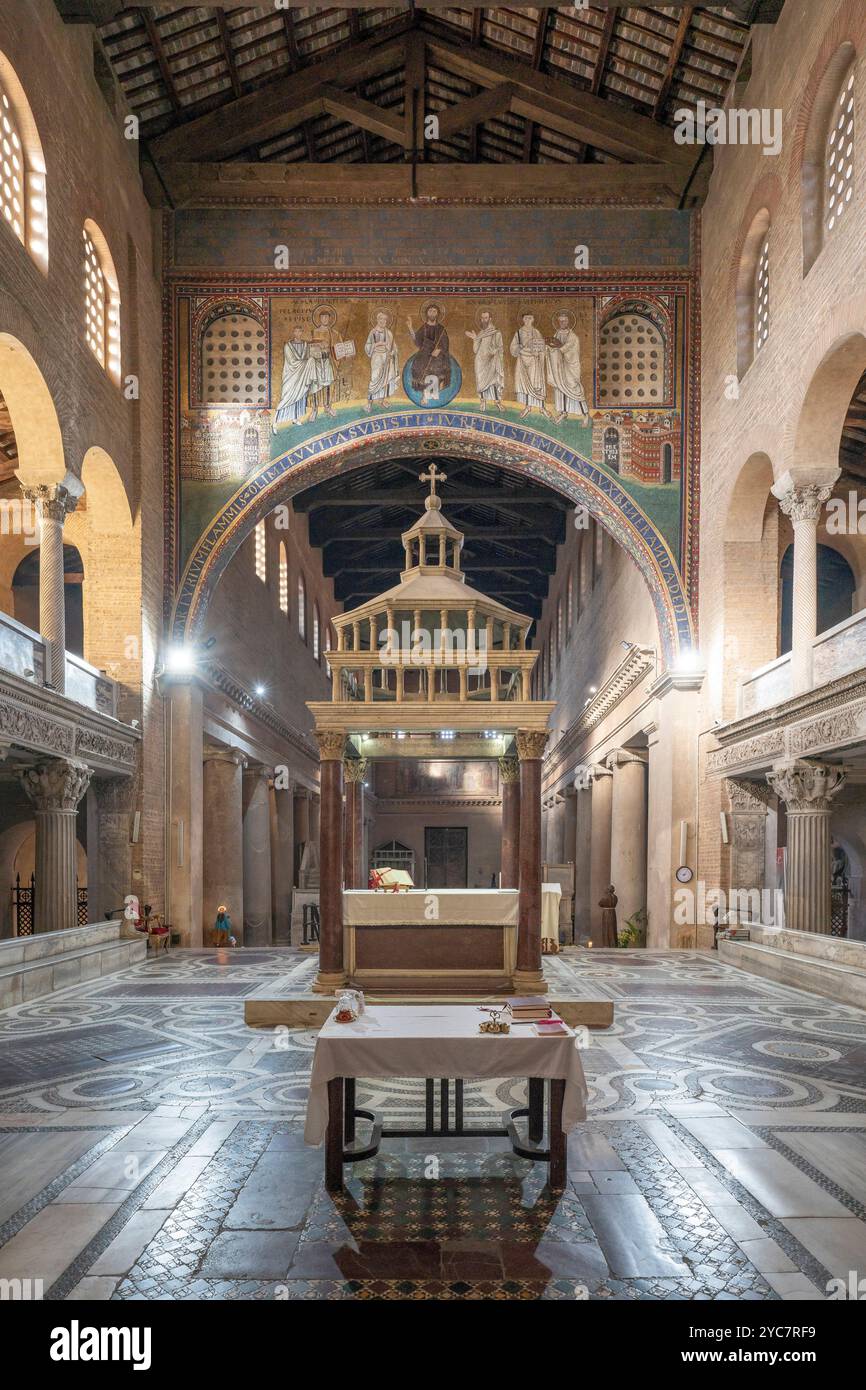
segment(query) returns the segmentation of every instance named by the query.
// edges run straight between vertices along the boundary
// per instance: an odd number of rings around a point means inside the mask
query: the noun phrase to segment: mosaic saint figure
[[[411,318],[407,318],[407,326],[417,350],[412,362],[411,380],[413,389],[424,396],[426,401],[434,401],[451,382],[451,371],[449,339],[437,305],[431,304],[426,307],[424,321],[416,331],[413,327]]]
[[[312,396],[312,408],[311,419],[315,419],[321,407],[327,415],[334,416],[335,412],[332,402],[332,394],[336,378],[334,344],[343,340],[336,326],[336,314],[330,306],[320,306],[313,314],[314,329],[313,340],[310,346],[311,354],[316,366],[316,375]]]
[[[557,424],[568,416],[579,418],[585,424],[588,418],[588,406],[581,380],[580,344],[577,336],[573,329],[571,317],[567,312],[560,312],[554,319],[555,331],[546,348],[547,376],[554,389],[554,419]]]
[[[545,362],[546,346],[544,337],[534,324],[534,314],[526,313],[521,316],[521,324],[512,338],[510,352],[515,361],[515,391],[518,400],[525,408],[520,412],[523,419],[533,411],[548,416],[545,408],[546,382]]]
[[[395,337],[388,325],[388,315],[380,310],[375,316],[375,322],[368,335],[365,345],[365,351],[370,363],[370,376],[365,409],[369,414],[374,403],[384,405],[397,389],[399,381],[399,369]]]
[[[479,331],[468,330],[465,335],[473,342],[474,366],[476,388],[482,410],[486,410],[490,402],[495,408],[500,403],[504,389],[504,354],[502,334],[496,327],[488,310],[482,310],[479,316]]]
[[[310,352],[310,343],[304,339],[302,329],[296,326],[291,337],[285,346],[280,400],[274,418],[274,432],[283,425],[293,426],[301,422],[306,412],[308,399],[319,389],[317,385],[319,364]]]

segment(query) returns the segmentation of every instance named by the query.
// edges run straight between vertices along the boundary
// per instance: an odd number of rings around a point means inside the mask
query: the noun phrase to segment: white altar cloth
[[[452,889],[436,888],[394,892],[388,891],[355,889],[343,891],[343,918],[345,926],[403,926],[448,925],[516,927],[518,922],[518,889]],[[542,887],[542,936],[557,936],[561,887],[558,883],[544,883]]]
[[[327,1082],[338,1077],[487,1078],[552,1078],[565,1080],[562,1127],[566,1133],[585,1117],[587,1088],[581,1059],[572,1030],[565,1036],[537,1037],[531,1024],[514,1025],[508,1035],[479,1034],[478,1028],[485,1015],[475,1004],[457,1005],[371,1005],[355,1023],[335,1023],[332,1014],[319,1032],[315,1049],[306,1115],[305,1142],[315,1147],[325,1138],[328,1116]]]

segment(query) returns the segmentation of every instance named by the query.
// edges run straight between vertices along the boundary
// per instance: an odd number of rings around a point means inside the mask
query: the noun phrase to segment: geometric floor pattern
[[[242,999],[273,976],[308,973],[310,957],[287,949],[179,952],[0,1014],[0,1279],[33,1281],[45,1299],[367,1299],[814,1300],[826,1298],[831,1280],[866,1276],[866,1014],[746,975],[707,952],[567,951],[547,963],[559,991],[614,1000],[614,1025],[593,1035],[582,1057],[589,1085],[588,1119],[569,1136],[569,1185],[562,1195],[550,1193],[541,1168],[519,1159],[499,1139],[390,1139],[377,1157],[353,1168],[344,1194],[334,1199],[322,1188],[323,1151],[305,1148],[301,1136],[315,1033],[301,1029],[247,1029]],[[386,1113],[391,1124],[419,1121],[423,1082],[359,1082],[359,1103]],[[466,1122],[482,1124],[523,1102],[522,1082],[489,1080],[465,1085]]]

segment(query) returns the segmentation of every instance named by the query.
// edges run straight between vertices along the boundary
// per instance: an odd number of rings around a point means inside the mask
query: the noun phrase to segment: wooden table
[[[336,1192],[343,1188],[343,1164],[360,1162],[377,1154],[383,1137],[507,1137],[518,1156],[548,1164],[550,1187],[560,1190],[567,1181],[566,1132],[585,1115],[586,1085],[574,1035],[539,1038],[530,1025],[513,1025],[509,1035],[483,1035],[477,1029],[484,1016],[475,1005],[415,1005],[373,1006],[353,1024],[337,1024],[331,1016],[318,1036],[313,1066],[305,1132],[306,1142],[318,1145],[324,1136],[326,1188]],[[422,1128],[387,1127],[376,1113],[356,1107],[356,1077],[414,1076],[425,1080],[425,1122]],[[467,1127],[464,1123],[464,1078],[528,1077],[528,1105],[508,1112],[501,1127]],[[371,1123],[370,1138],[360,1142],[356,1136],[358,1118]],[[543,1146],[545,1081],[548,1094],[547,1147]],[[517,1120],[526,1119],[525,1138],[518,1129]],[[438,1124],[435,1105],[437,1080],[439,1091]]]

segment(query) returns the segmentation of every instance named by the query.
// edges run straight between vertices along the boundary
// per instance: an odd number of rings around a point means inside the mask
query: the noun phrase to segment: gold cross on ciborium
[[[447,475],[437,468],[436,464],[432,463],[428,472],[422,472],[418,479],[423,482],[430,482],[431,486],[431,491],[430,495],[433,499],[437,497],[436,488],[437,482],[441,483],[447,480]]]

